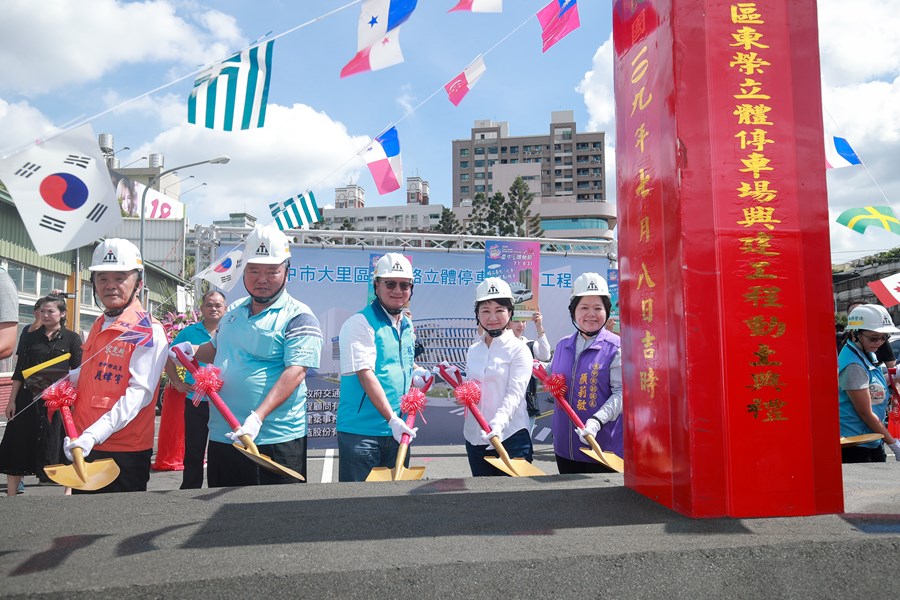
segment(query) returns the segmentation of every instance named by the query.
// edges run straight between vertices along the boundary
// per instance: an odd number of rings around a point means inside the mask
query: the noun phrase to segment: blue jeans
[[[484,460],[485,456],[499,457],[492,445],[472,445],[467,440],[466,444],[467,456],[473,477],[490,476],[505,476],[507,475]],[[529,430],[521,429],[502,442],[510,458],[523,458],[530,463],[533,458],[533,447]]]
[[[339,470],[339,482],[365,481],[373,467],[381,467],[394,468],[400,444],[391,435],[385,436],[363,435],[342,432],[338,432]],[[409,466],[410,453],[406,454],[405,467]]]

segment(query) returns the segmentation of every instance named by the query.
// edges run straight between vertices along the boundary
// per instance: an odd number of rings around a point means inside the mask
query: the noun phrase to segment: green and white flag
[[[311,191],[306,194],[299,194],[282,202],[270,203],[269,207],[277,225],[280,230],[293,229],[298,229],[305,225],[310,225],[322,219],[321,215],[315,200],[314,195]]]
[[[889,231],[896,234],[900,234],[900,222],[890,207],[886,206],[866,206],[868,207],[855,208],[847,210],[841,213],[835,221],[863,235],[867,227],[872,227]]]
[[[188,102],[188,122],[202,125],[208,128],[229,131],[240,129],[260,128],[264,125],[271,70],[274,39],[265,43],[249,48],[213,66],[199,75],[190,94]]]

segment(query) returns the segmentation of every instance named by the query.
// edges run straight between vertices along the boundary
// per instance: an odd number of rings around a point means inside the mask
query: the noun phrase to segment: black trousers
[[[207,480],[209,488],[240,486],[271,485],[299,483],[295,478],[270,471],[259,466],[230,444],[210,441],[208,445],[207,468]],[[307,453],[307,438],[303,437],[275,444],[258,445],[259,453],[265,455],[274,461],[299,473],[306,479]]]
[[[589,462],[574,461],[555,454],[558,470],[560,474],[584,473],[615,473],[616,471],[600,463],[593,460]]]
[[[202,487],[204,476],[204,460],[206,452],[208,436],[209,401],[201,401],[196,408],[190,399],[185,399],[184,417],[185,429],[184,436],[183,481],[180,489],[198,489]]]
[[[84,461],[91,462],[106,458],[112,458],[120,469],[120,474],[110,485],[95,491],[88,491],[73,489],[73,494],[89,494],[146,491],[150,475],[152,449],[134,452],[108,452],[94,449]]]
[[[880,462],[886,462],[886,455],[883,444],[875,448],[860,446],[841,448],[842,459],[842,463],[857,463]]]

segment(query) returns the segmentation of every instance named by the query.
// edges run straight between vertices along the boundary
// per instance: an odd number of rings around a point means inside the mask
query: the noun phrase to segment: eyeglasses
[[[875,342],[885,342],[889,339],[889,335],[878,335],[860,334],[860,336],[868,340],[870,343]]]
[[[413,284],[409,282],[400,282],[388,280],[382,283],[387,287],[388,290],[394,290],[398,285],[401,291],[405,292],[412,289]]]

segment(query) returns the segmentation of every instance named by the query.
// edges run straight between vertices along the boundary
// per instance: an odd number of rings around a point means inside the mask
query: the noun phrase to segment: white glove
[[[392,412],[392,415],[388,423],[391,429],[394,439],[401,444],[402,436],[405,433],[409,435],[411,440],[416,437],[417,428],[411,429],[399,416]]]
[[[891,449],[894,454],[897,461],[900,461],[900,439],[895,439],[895,443],[886,445]]]
[[[417,388],[423,388],[433,379],[434,375],[429,370],[422,367],[416,367],[412,373],[412,385]]]
[[[94,446],[96,442],[92,435],[89,433],[84,433],[80,436],[71,441],[67,435],[64,439],[64,454],[69,461],[73,461],[72,449],[77,447],[82,449],[83,453],[83,457],[87,457]]]
[[[495,428],[488,432],[483,432],[482,430],[481,437],[488,445],[492,445],[491,438],[496,437],[500,440],[501,438],[501,429]]]
[[[258,435],[262,424],[261,420],[255,411],[252,410],[240,428],[233,432],[225,433],[226,437],[232,441],[243,445],[240,438],[244,435],[248,435],[253,442]]]
[[[181,342],[170,347],[168,351],[168,355],[177,366],[182,364],[174,351],[174,348],[178,348],[190,359],[192,359],[194,355],[194,346],[189,342]]]
[[[80,367],[69,371],[68,377],[69,381],[73,386],[77,386],[80,374]]]
[[[597,433],[601,430],[602,425],[598,419],[592,417],[588,419],[583,429],[575,428],[575,431],[582,443],[588,444],[585,436],[588,434],[596,438]]]

